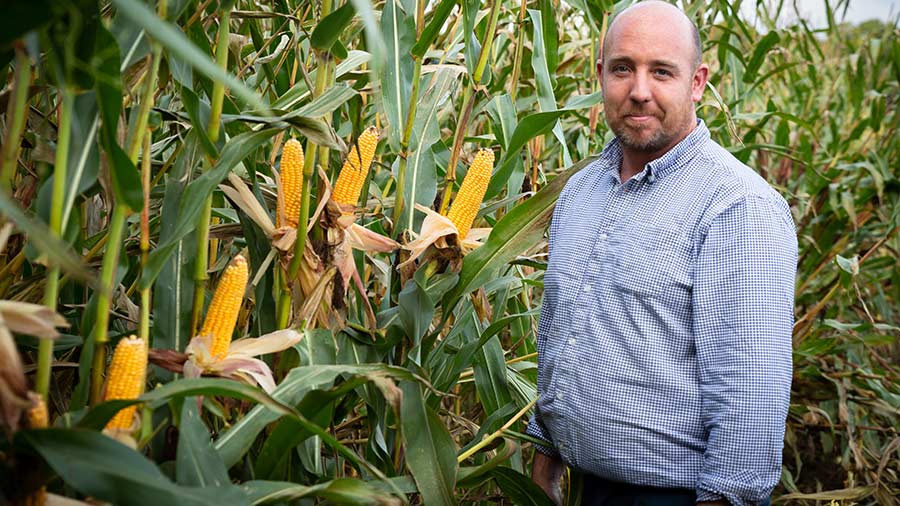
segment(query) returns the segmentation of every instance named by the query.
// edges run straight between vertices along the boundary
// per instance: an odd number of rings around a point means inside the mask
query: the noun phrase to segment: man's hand
[[[562,499],[560,486],[560,482],[564,469],[564,464],[560,459],[547,456],[535,449],[532,472],[532,479],[551,499],[558,506],[562,506]]]

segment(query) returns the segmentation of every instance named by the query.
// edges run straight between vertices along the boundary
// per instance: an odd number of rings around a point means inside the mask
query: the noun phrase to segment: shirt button
[[[563,398],[563,394],[561,391],[557,391],[556,395],[556,399],[558,400],[562,400]]]
[[[601,241],[605,241],[608,237],[609,236],[605,233],[600,233],[599,236],[599,238]]]
[[[571,345],[575,345],[577,341],[575,338],[571,338],[568,340],[568,344]]]
[[[592,291],[592,286],[588,284],[587,284],[583,286],[583,291],[587,293]]]

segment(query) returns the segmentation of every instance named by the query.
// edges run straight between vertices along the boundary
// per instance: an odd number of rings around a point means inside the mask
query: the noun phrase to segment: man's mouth
[[[647,122],[651,120],[655,116],[650,115],[632,114],[628,114],[624,117],[627,119],[638,123]]]

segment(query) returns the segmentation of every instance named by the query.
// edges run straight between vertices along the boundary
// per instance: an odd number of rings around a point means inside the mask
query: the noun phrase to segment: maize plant
[[[293,138],[284,143],[281,158],[281,187],[278,193],[278,209],[275,220],[279,220],[283,213],[286,226],[296,228],[299,217],[301,202],[301,193],[303,182],[303,176],[304,156],[302,146],[300,142]],[[276,226],[281,226],[280,221],[276,221]]]
[[[231,343],[233,334],[243,300],[249,274],[247,260],[239,254],[224,271],[208,308],[204,323],[199,335],[210,337],[210,353],[215,358],[220,358],[225,356]]]
[[[374,127],[368,127],[358,139],[358,150],[356,145],[352,146],[335,183],[332,198],[337,203],[346,205],[355,206],[357,202],[373,160],[378,140],[378,130]]]
[[[494,153],[489,150],[480,150],[471,165],[449,210],[447,216],[456,227],[460,237],[466,237],[479,209],[491,178],[494,159]]]
[[[147,343],[136,336],[130,336],[119,341],[116,347],[110,363],[105,391],[104,400],[130,400],[138,398],[143,391],[146,380],[147,364]],[[129,406],[119,411],[106,425],[106,429],[113,430],[129,431],[133,428],[136,406]]]
[[[561,189],[611,141],[595,64],[611,16],[634,0],[365,1],[7,0],[0,46],[0,461],[0,497],[12,503],[104,503],[129,506],[300,504],[553,504],[530,479],[534,439],[525,433],[537,390],[536,334],[548,261],[547,228]],[[897,442],[900,431],[900,233],[900,49],[898,21],[860,0],[809,1],[829,14],[814,20],[791,2],[674,1],[697,23],[711,80],[696,110],[715,140],[768,181],[791,205],[800,247],[796,292],[793,390],[786,428],[782,478],[771,499],[781,504],[897,505],[900,488]],[[563,479],[565,505],[579,501],[579,478],[574,472]],[[861,10],[881,18],[859,23]]]

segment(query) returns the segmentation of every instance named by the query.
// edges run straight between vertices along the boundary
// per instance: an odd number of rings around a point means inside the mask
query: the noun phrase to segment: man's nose
[[[651,98],[650,80],[646,73],[638,71],[634,73],[634,78],[632,81],[632,85],[629,98],[636,102],[648,102]]]

